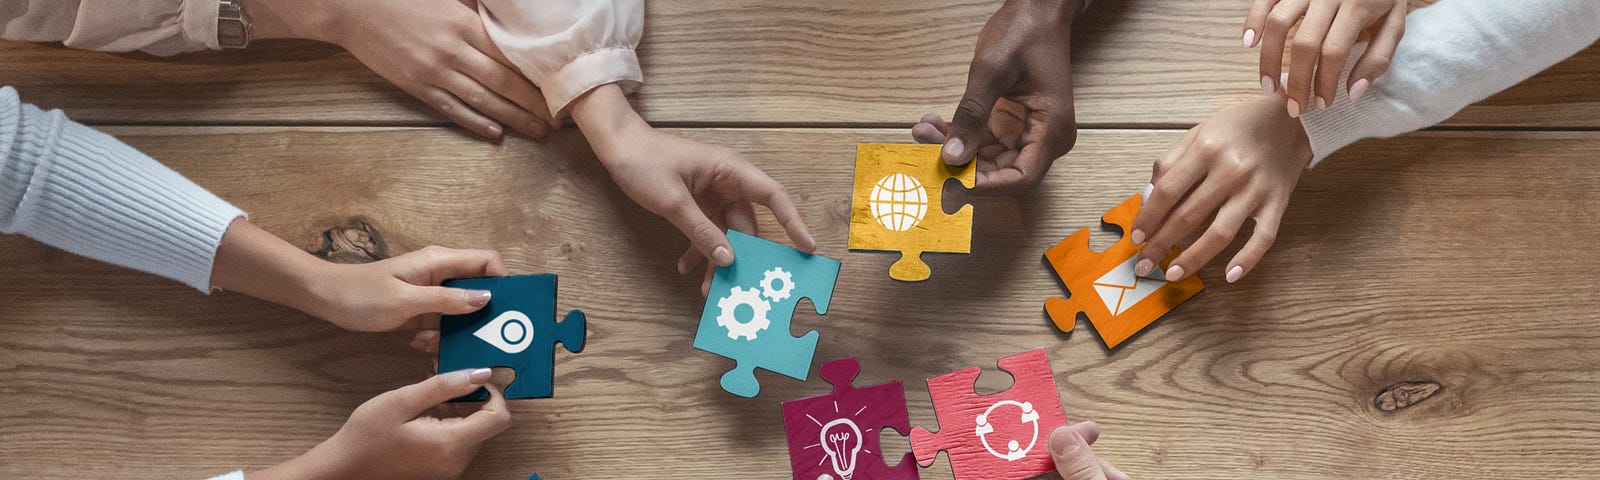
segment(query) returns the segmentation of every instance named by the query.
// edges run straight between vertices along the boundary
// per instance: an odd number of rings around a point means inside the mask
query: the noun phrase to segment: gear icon
[[[720,311],[716,319],[719,326],[726,328],[730,339],[737,339],[756,340],[759,331],[766,329],[771,325],[767,315],[771,308],[770,304],[761,298],[761,292],[755,288],[745,289],[738,287],[732,287],[728,296],[719,299],[717,304]],[[751,308],[753,314],[750,322],[740,322],[735,314],[739,305],[745,305]]]
[[[780,301],[789,298],[794,287],[793,279],[791,273],[779,267],[775,267],[764,272],[764,277],[760,284],[762,289],[762,294],[772,301]],[[783,288],[779,289],[774,287],[774,281],[781,281]]]

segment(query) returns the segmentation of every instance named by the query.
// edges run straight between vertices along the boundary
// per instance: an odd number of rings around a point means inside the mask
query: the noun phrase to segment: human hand
[[[1130,233],[1132,243],[1143,246],[1134,270],[1137,275],[1147,276],[1178,242],[1191,236],[1201,223],[1211,218],[1211,224],[1188,249],[1172,261],[1165,275],[1169,281],[1177,281],[1195,272],[1230,244],[1247,219],[1255,223],[1250,239],[1230,262],[1225,279],[1232,284],[1251,271],[1274,242],[1283,213],[1300,175],[1307,167],[1313,154],[1301,123],[1287,117],[1280,96],[1274,95],[1222,110],[1192,129],[1155,163],[1151,182]]]
[[[257,38],[302,38],[338,44],[373,71],[467,130],[489,139],[500,139],[506,127],[536,139],[561,126],[548,110],[541,92],[500,53],[481,23],[475,0],[259,0],[245,3]]]
[[[1054,462],[1062,480],[1132,480],[1129,476],[1118,469],[1108,461],[1097,456],[1090,447],[1097,441],[1099,434],[1098,425],[1091,420],[1075,424],[1057,427],[1049,436],[1048,443]]]
[[[449,372],[380,395],[356,408],[345,425],[330,438],[296,459],[246,476],[250,480],[325,478],[354,479],[454,479],[464,471],[484,442],[508,429],[513,421],[505,400],[496,387],[486,384],[493,372],[489,369]],[[443,412],[462,405],[444,402],[471,393],[481,387],[489,391],[490,399],[475,411],[463,416]]]
[[[1081,5],[1077,0],[1007,0],[985,25],[980,34],[964,94],[949,126],[936,116],[926,116],[912,131],[919,140],[943,143],[942,157],[948,165],[964,165],[977,158],[975,193],[1026,193],[1041,182],[1053,162],[1073,148],[1077,134],[1071,77],[1070,49],[1071,25]],[[996,123],[1015,122],[1017,134],[1009,139],[997,139],[992,131],[1008,127]]]
[[[706,271],[701,291],[706,294],[714,268],[732,264],[735,254],[723,231],[730,228],[753,234],[758,233],[754,207],[758,204],[769,208],[798,250],[810,252],[817,248],[799,213],[783,186],[731,149],[695,142],[653,129],[636,114],[616,86],[607,84],[573,101],[573,116],[589,140],[596,154],[620,188],[640,206],[667,219],[690,240],[691,245],[678,261],[679,273],[688,274],[708,257],[713,265]]]
[[[1248,48],[1260,43],[1260,68],[1263,95],[1270,95],[1278,89],[1285,46],[1289,48],[1292,56],[1287,83],[1283,89],[1287,94],[1287,113],[1294,118],[1311,109],[1314,94],[1317,108],[1326,108],[1328,102],[1335,97],[1340,76],[1358,40],[1367,39],[1369,44],[1350,72],[1347,89],[1350,99],[1359,99],[1374,80],[1385,73],[1403,35],[1408,4],[1405,0],[1254,0],[1246,21],[1242,42]],[[1298,23],[1299,27],[1291,44],[1288,39],[1289,32]]]

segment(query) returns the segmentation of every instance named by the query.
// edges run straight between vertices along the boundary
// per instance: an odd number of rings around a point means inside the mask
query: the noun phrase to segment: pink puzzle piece
[[[975,383],[981,372],[980,367],[974,366],[928,379],[927,383],[941,430],[937,434],[919,426],[911,431],[912,449],[919,464],[924,467],[932,465],[941,450],[946,451],[956,480],[1020,480],[1052,472],[1055,467],[1047,445],[1048,436],[1056,427],[1067,424],[1049,361],[1043,349],[1035,349],[1001,359],[998,367],[1014,376],[1015,382],[1009,390],[989,396],[980,396],[975,393]]]
[[[859,361],[850,357],[825,362],[820,368],[820,375],[835,387],[831,394],[782,402],[782,409],[795,480],[915,480],[919,478],[918,468],[908,452],[897,466],[886,466],[880,448],[879,435],[882,427],[891,427],[901,432],[909,431],[909,421],[902,383],[898,381],[861,388],[853,387],[853,381],[860,369]]]

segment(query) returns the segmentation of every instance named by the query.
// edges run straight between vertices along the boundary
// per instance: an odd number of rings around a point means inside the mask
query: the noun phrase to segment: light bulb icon
[[[531,320],[522,312],[511,310],[502,313],[473,333],[473,335],[507,354],[516,354],[525,350],[531,345],[533,336]]]
[[[847,418],[840,418],[825,424],[821,430],[820,437],[822,447],[827,455],[832,461],[832,468],[844,480],[851,480],[856,464],[857,457],[862,448],[862,431],[854,422]]]

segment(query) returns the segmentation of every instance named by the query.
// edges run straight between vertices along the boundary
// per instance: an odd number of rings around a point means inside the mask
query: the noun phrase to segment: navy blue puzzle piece
[[[552,397],[553,369],[556,342],[570,352],[577,353],[584,348],[587,320],[581,311],[571,310],[560,323],[555,320],[556,308],[557,276],[552,274],[531,275],[448,280],[442,284],[447,287],[491,291],[491,299],[484,308],[470,314],[442,316],[440,321],[439,372],[492,367],[509,367],[516,371],[516,378],[505,390],[506,399]],[[487,391],[480,389],[474,393],[452,401],[479,401],[488,399]]]

